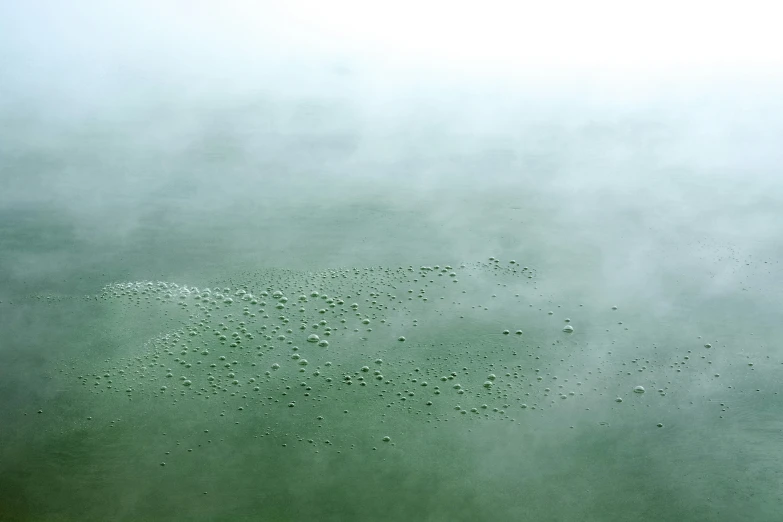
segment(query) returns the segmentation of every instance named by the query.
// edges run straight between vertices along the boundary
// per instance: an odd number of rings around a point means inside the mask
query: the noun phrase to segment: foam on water
[[[351,426],[362,425],[377,435],[364,441],[382,440],[393,445],[403,444],[412,424],[422,430],[473,422],[530,424],[549,412],[604,422],[602,416],[618,408],[665,408],[678,404],[677,393],[695,382],[718,378],[711,361],[703,357],[695,362],[687,349],[675,361],[652,348],[622,347],[622,336],[629,328],[617,329],[617,305],[588,313],[584,307],[566,303],[569,312],[581,326],[576,332],[570,319],[537,291],[536,271],[513,262],[501,264],[494,258],[488,262],[401,267],[349,267],[312,273],[267,269],[236,274],[220,281],[198,281],[196,285],[162,281],[118,282],[105,286],[97,296],[124,318],[131,329],[135,311],[161,310],[157,336],[113,349],[104,360],[70,362],[68,376],[71,393],[86,393],[84,417],[95,417],[90,406],[98,401],[115,401],[119,410],[125,401],[151,401],[175,415],[190,415],[206,428],[250,422],[257,427],[256,437],[277,437],[283,445],[302,439],[327,440],[329,449],[347,449],[356,443]],[[651,427],[663,426],[660,416],[648,419]],[[295,296],[296,307],[287,307],[288,295]],[[658,394],[645,394],[645,385],[658,390]],[[524,327],[517,330],[498,328],[508,324]],[[609,341],[603,330],[621,337]],[[743,372],[754,370],[752,364],[743,363]],[[622,397],[632,390],[633,401]]]

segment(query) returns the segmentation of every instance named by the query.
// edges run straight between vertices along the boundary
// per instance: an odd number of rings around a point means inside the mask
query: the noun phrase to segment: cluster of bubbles
[[[183,408],[212,412],[203,422],[254,422],[260,437],[280,436],[284,445],[295,439],[338,447],[351,426],[377,427],[377,440],[396,445],[403,437],[397,436],[412,418],[434,428],[447,422],[534,422],[534,416],[556,408],[569,407],[583,411],[604,403],[604,408],[617,408],[624,400],[649,401],[643,384],[656,388],[662,400],[681,372],[690,372],[690,379],[708,377],[711,363],[705,354],[695,365],[693,349],[677,360],[657,358],[654,346],[624,360],[622,354],[610,363],[613,345],[595,346],[580,337],[585,328],[575,329],[569,317],[555,318],[536,295],[536,271],[512,261],[504,263],[492,257],[487,261],[458,265],[345,268],[306,273],[287,270],[262,270],[244,273],[201,287],[158,281],[120,282],[106,286],[95,298],[124,307],[161,307],[169,313],[161,322],[159,334],[110,359],[73,368],[78,382],[93,395],[156,399]],[[604,310],[606,324],[617,322],[618,306]]]

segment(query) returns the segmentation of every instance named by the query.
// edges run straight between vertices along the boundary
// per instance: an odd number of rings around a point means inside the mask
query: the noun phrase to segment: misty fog
[[[783,240],[783,45],[770,7],[692,2],[630,6],[616,1],[464,4],[398,2],[57,2],[0,2],[0,520],[298,520],[775,521],[783,519],[781,296]]]

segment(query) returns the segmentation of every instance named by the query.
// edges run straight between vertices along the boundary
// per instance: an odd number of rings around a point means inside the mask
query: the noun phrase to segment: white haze
[[[758,498],[777,499],[779,426],[760,412],[775,409],[777,393],[783,206],[783,34],[772,2],[520,2],[178,1],[0,1],[0,308],[0,413],[7,426],[2,452],[18,458],[0,470],[0,516],[4,491],[24,491],[35,505],[37,488],[47,489],[58,473],[27,474],[28,434],[34,430],[58,449],[60,425],[41,432],[31,419],[53,396],[69,402],[77,381],[54,371],[55,359],[79,374],[82,353],[100,353],[94,365],[137,349],[164,321],[146,308],[127,326],[117,307],[96,315],[76,309],[41,308],[41,295],[83,296],[117,281],[162,280],[203,287],[250,269],[283,268],[307,273],[337,267],[452,265],[495,257],[531,267],[537,275],[516,288],[495,288],[498,298],[488,298],[482,271],[461,283],[502,312],[486,321],[533,317],[528,324],[498,324],[492,343],[504,328],[542,331],[544,350],[564,349],[561,314],[573,319],[580,363],[560,375],[600,367],[602,393],[587,394],[574,430],[558,411],[534,418],[525,446],[513,438],[517,428],[454,429],[448,450],[466,461],[444,461],[429,448],[384,465],[392,476],[432,484],[435,494],[418,496],[437,520],[438,504],[507,520],[518,518],[516,479],[525,470],[532,489],[522,499],[580,520],[630,520],[629,511],[648,509],[640,520],[674,519],[776,520]],[[347,466],[339,481],[272,452],[286,472],[272,477],[259,465],[231,461],[271,489],[340,488],[332,504],[356,508],[355,519],[366,520],[365,505],[407,506]],[[706,340],[716,343],[712,363],[726,373],[718,381],[708,369],[673,382],[672,411],[663,411],[651,387],[637,409],[622,409],[608,393],[628,361],[654,354],[650,379],[677,373],[668,363],[693,349],[693,367]],[[141,473],[144,480],[105,482],[97,492],[132,496],[119,519],[144,519],[141,503],[171,507],[189,487],[184,473],[152,492],[145,460],[117,466]],[[241,514],[259,490],[251,480],[248,495],[213,494],[215,510],[234,505]],[[754,419],[745,426],[729,413],[716,430],[718,404],[724,401]],[[598,432],[604,414],[633,431]],[[132,417],[134,411],[100,396],[100,408]],[[124,458],[123,447],[84,445],[85,464],[96,447]],[[228,468],[217,475],[232,489],[243,476]],[[433,313],[419,329],[431,332],[447,322]],[[665,430],[645,414],[648,403],[665,419]],[[76,401],[73,425],[88,432]],[[504,487],[472,491],[487,478]],[[177,505],[195,517],[199,503]],[[436,489],[464,478],[463,489]],[[750,473],[736,450],[757,467]],[[138,441],[154,436],[139,427]],[[558,321],[552,337],[544,325]],[[467,490],[482,500],[459,498]]]

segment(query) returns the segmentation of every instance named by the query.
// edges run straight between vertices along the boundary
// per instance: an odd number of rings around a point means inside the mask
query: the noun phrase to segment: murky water
[[[0,520],[298,520],[777,521],[783,517],[783,406],[781,333],[783,186],[779,140],[783,119],[773,76],[718,73],[714,82],[693,75],[629,92],[616,83],[521,83],[516,79],[401,67],[318,55],[294,62],[265,60],[254,73],[206,54],[211,70],[131,55],[118,60],[121,71],[101,76],[117,48],[98,55],[94,70],[72,48],[54,52],[20,45],[33,30],[19,25],[0,57],[15,72],[0,84],[0,216]],[[60,64],[48,79],[16,57],[38,64]],[[136,75],[131,65],[157,70],[160,76]],[[76,72],[98,82],[80,90]]]

